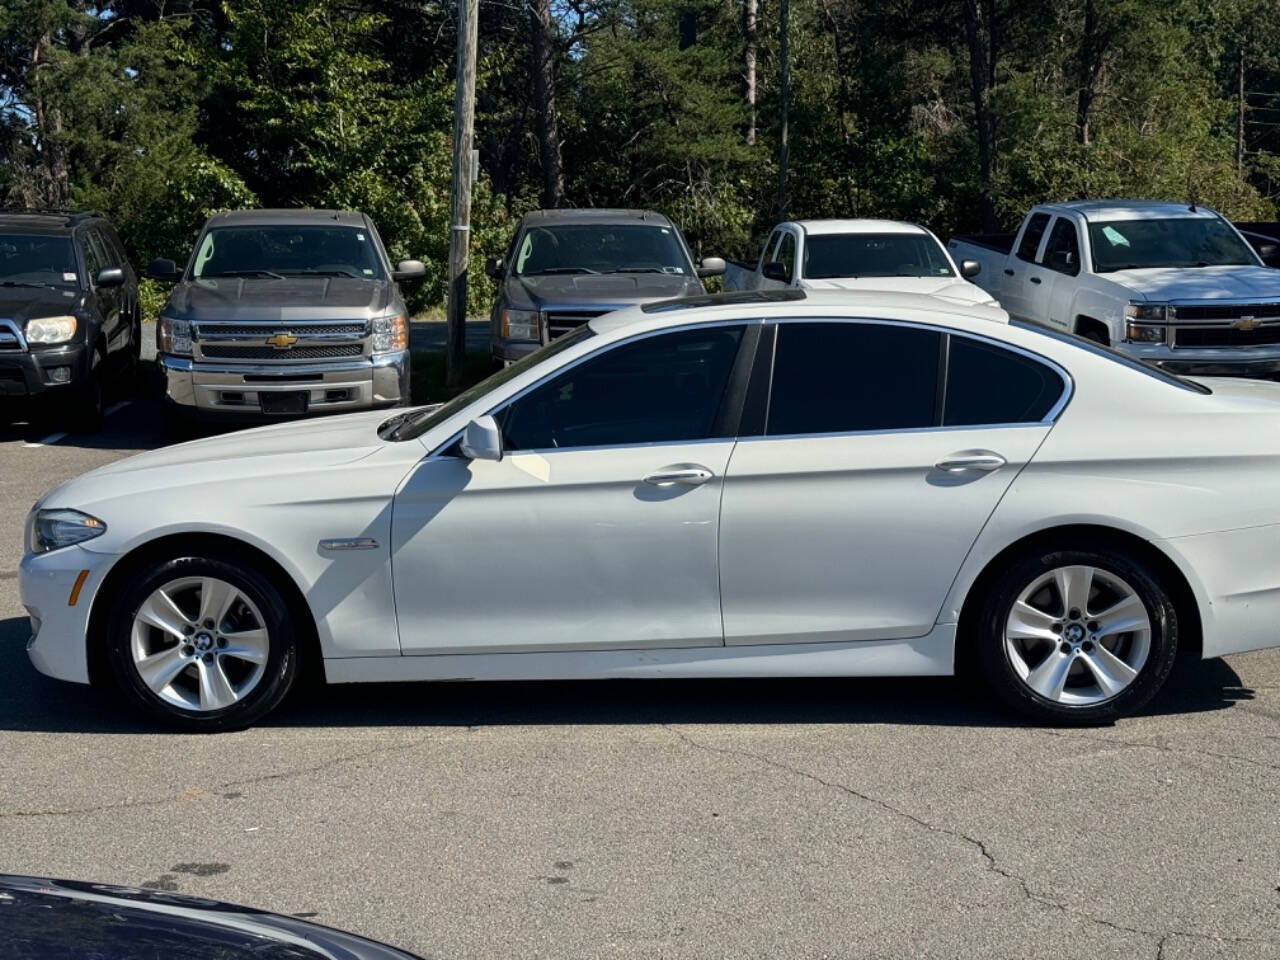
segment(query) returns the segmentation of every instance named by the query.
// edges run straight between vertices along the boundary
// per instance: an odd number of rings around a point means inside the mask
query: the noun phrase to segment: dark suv
[[[98,214],[39,211],[0,212],[0,419],[28,416],[82,430],[95,430],[101,423],[104,383],[114,379],[133,381],[140,351],[140,316],[136,278],[113,226]]]

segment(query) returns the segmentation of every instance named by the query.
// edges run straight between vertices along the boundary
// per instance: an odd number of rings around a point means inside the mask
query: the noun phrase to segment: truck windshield
[[[385,276],[378,251],[368,231],[362,228],[326,225],[319,226],[256,225],[213,228],[205,234],[199,246],[192,270],[194,278],[318,276],[380,280]]]
[[[894,233],[860,233],[852,234],[809,235],[806,239],[803,257],[803,277],[811,279],[874,277],[949,277],[955,274],[939,245],[929,235]]]
[[[674,229],[668,226],[633,224],[593,224],[532,226],[524,232],[517,251],[513,271],[516,275],[530,276],[562,274],[657,273],[688,276],[692,273],[691,263]]]
[[[23,286],[77,286],[79,276],[73,246],[70,237],[30,235],[0,235],[0,285]]]
[[[1174,218],[1128,220],[1088,224],[1095,272],[1101,273],[1130,269],[1171,267],[1188,268],[1228,265],[1257,265],[1257,258],[1226,221],[1215,217],[1178,217]]]

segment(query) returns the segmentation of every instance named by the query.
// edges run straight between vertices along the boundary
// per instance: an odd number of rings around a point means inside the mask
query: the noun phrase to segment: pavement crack
[[[664,723],[660,725],[687,745],[697,750],[721,755],[741,757],[840,792],[872,805],[932,833],[944,835],[966,843],[979,853],[987,870],[1016,884],[1025,899],[1038,905],[1120,933],[1144,937],[1152,941],[1157,950],[1157,960],[1162,960],[1164,945],[1169,938],[1176,936],[1199,940],[1246,944],[1280,945],[1280,940],[1260,938],[1233,937],[1182,930],[1159,931],[1125,925],[1071,906],[1032,889],[1027,879],[1001,865],[985,841],[959,830],[935,824],[877,797],[862,792],[846,784],[830,780],[763,754],[737,748],[718,747],[699,741],[676,727]]]
[[[1097,742],[1119,748],[1136,749],[1146,749],[1181,755],[1198,755],[1222,760],[1239,762],[1269,770],[1280,771],[1280,765],[1241,755],[1224,753],[1187,746],[1173,746],[1155,741],[1131,741],[1101,736],[1078,733],[1066,733],[1049,730],[1041,730],[1046,735],[1060,739]]]
[[[335,757],[314,765],[221,782],[208,787],[186,788],[176,793],[160,797],[124,800],[119,802],[77,807],[0,811],[0,820],[30,818],[79,816],[111,811],[162,806],[191,799],[193,788],[201,794],[214,794],[236,788],[292,779],[323,772],[336,767],[377,756],[409,751],[427,742],[431,737],[423,737],[407,743],[375,748]]]

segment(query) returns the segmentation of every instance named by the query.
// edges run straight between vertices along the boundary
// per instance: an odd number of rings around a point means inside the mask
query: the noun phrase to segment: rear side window
[[[1062,377],[1052,368],[1021,354],[961,336],[952,336],[950,340],[949,359],[943,417],[943,426],[991,425],[1040,422],[1054,406],[1065,389]]]
[[[769,436],[919,428],[934,426],[941,333],[916,328],[874,323],[786,323],[779,326],[766,431]]]
[[[1030,218],[1017,249],[1018,258],[1028,262],[1034,262],[1041,240],[1050,220],[1049,213],[1037,213]]]

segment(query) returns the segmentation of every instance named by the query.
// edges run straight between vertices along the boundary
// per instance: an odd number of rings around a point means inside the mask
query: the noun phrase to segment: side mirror
[[[1073,273],[1075,270],[1075,256],[1069,251],[1060,250],[1051,252],[1047,257],[1046,265],[1056,271],[1068,273]]]
[[[104,267],[99,272],[96,279],[96,286],[104,288],[109,288],[121,286],[125,281],[125,277],[123,269],[119,267]]]
[[[418,280],[424,277],[426,273],[425,266],[422,261],[414,259],[400,261],[392,273],[393,280],[400,282]]]
[[[696,271],[698,278],[704,278],[723,275],[726,271],[727,267],[727,263],[723,258],[717,257],[707,257],[702,260]]]
[[[1280,257],[1280,245],[1269,243],[1264,243],[1257,246],[1257,251],[1261,259],[1267,264],[1273,266],[1280,265],[1277,262]]]
[[[486,259],[484,266],[484,271],[486,275],[495,280],[501,278],[505,270],[503,260],[496,257],[490,257]]]
[[[966,279],[971,279],[979,275],[981,271],[981,263],[975,260],[967,259],[961,262],[960,269],[961,276]]]
[[[179,273],[176,263],[170,259],[155,259],[148,266],[146,272],[148,278],[162,282],[176,282],[179,278]]]
[[[778,261],[764,263],[762,270],[762,276],[766,279],[785,283],[789,283],[791,278],[789,273],[784,264]]]
[[[465,457],[474,460],[502,461],[503,449],[501,431],[494,417],[486,415],[471,421],[465,429],[461,442],[461,451]]]

